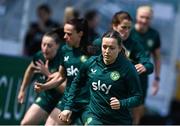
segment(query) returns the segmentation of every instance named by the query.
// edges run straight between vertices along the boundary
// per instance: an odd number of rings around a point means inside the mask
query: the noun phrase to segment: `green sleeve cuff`
[[[142,104],[142,100],[141,96],[135,96],[133,97],[121,100],[119,100],[120,102],[120,107],[121,109],[126,108],[132,108],[137,106],[141,104]]]
[[[154,67],[152,63],[145,63],[147,64],[142,64],[145,66],[146,70],[146,74],[150,74],[153,73]]]
[[[125,108],[126,104],[125,104],[124,100],[119,100],[120,104],[120,109],[123,108]]]

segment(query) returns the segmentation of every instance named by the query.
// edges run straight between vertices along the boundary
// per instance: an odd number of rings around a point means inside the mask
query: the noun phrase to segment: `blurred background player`
[[[59,49],[61,45],[59,44],[63,41],[60,39],[59,32],[63,33],[63,28],[60,32],[58,28],[57,30],[52,31],[45,34],[42,39],[41,47],[41,51],[38,52],[34,55],[33,60],[28,67],[25,72],[22,84],[19,91],[18,98],[19,103],[23,103],[25,99],[26,89],[29,84],[30,84],[32,77],[35,77],[35,80],[40,83],[45,83],[54,72],[58,71],[60,62]],[[40,124],[43,122],[45,122],[48,116],[52,110],[56,105],[62,96],[63,91],[64,89],[64,85],[63,85],[58,89],[53,89],[44,91],[40,93],[33,104],[29,108],[21,122],[22,125],[35,125]]]
[[[64,22],[65,24],[68,20],[77,18],[78,19],[80,15],[79,12],[80,11],[78,11],[72,6],[67,6],[64,11]]]
[[[25,36],[24,47],[24,54],[27,56],[32,56],[37,52],[41,50],[41,44],[42,36],[47,32],[51,30],[53,29],[51,28],[55,28],[59,27],[59,24],[53,20],[51,18],[52,13],[50,8],[49,5],[45,4],[41,4],[43,5],[39,5],[36,12],[37,14],[37,20],[39,21],[31,23],[29,28]]]
[[[99,23],[100,20],[99,13],[98,11],[94,9],[95,10],[90,10],[85,13],[85,16],[84,16],[88,23],[88,30],[89,42],[91,42],[91,43],[100,36],[99,35],[97,32],[97,27]]]
[[[153,11],[151,7],[149,6],[140,6],[139,8],[138,6],[136,17],[136,22],[134,27],[131,32],[131,37],[140,42],[140,43],[143,47],[147,55],[150,57],[152,56],[154,63],[154,78],[152,86],[152,94],[155,95],[156,95],[159,89],[160,73],[160,60],[161,62],[160,55],[160,47],[161,43],[160,40],[160,36],[157,30],[156,30],[150,26],[151,21],[153,16]],[[139,124],[140,118],[143,116],[144,112],[144,105],[140,106],[136,109],[135,108],[134,117],[134,124]],[[141,80],[142,86],[144,90],[144,98],[146,97],[148,85],[148,77],[146,76],[140,78]]]

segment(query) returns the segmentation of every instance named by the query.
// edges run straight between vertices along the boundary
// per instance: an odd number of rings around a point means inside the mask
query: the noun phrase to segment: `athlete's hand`
[[[20,91],[18,95],[18,102],[22,104],[23,103],[24,103],[25,96],[25,92],[24,91]]]
[[[116,110],[120,109],[120,104],[119,100],[115,97],[111,97],[110,102],[110,104],[111,108]]]
[[[35,62],[36,64],[36,66],[34,66],[36,70],[33,72],[37,73],[41,73],[45,75],[45,76],[49,76],[50,74],[49,70],[48,69],[48,62],[47,60],[45,65],[42,61],[43,60],[39,60]]]
[[[59,72],[55,72],[51,74],[48,76],[48,77],[47,81],[51,81],[50,80],[59,76]]]
[[[35,82],[34,89],[35,91],[39,93],[44,90],[46,89],[45,85],[41,83]]]
[[[139,63],[140,64],[136,64],[135,67],[138,73],[140,74],[146,72],[146,68],[143,66],[145,65],[143,65]]]
[[[59,115],[60,120],[67,122],[71,121],[70,120],[71,114],[72,116],[72,111],[68,110],[63,110]]]
[[[152,86],[152,95],[154,96],[158,93],[159,87],[159,81],[155,80],[154,79]]]

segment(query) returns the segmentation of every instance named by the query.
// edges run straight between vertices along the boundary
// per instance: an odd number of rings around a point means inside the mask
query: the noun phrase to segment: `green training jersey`
[[[49,61],[48,66],[49,72],[52,73],[57,72],[59,70],[60,60],[60,54],[59,56],[60,49],[59,49],[56,55],[53,59]],[[55,89],[52,89],[44,91],[46,93],[47,97],[54,98],[59,98],[61,96],[59,92]],[[40,60],[45,64],[46,61],[41,51],[40,51],[36,53],[33,58],[33,62],[36,66],[36,61]],[[35,75],[37,82],[41,83],[45,83],[47,79],[48,78],[44,75],[40,73],[36,74]]]
[[[153,53],[157,48],[160,48],[161,44],[160,40],[160,36],[158,32],[159,31],[154,30],[156,29],[150,28],[149,28],[147,32],[143,33],[141,33],[137,31],[136,32],[135,26],[132,30],[130,36],[131,34],[131,37],[140,42],[140,43],[143,47],[144,48],[147,55],[150,56],[152,52]]]
[[[90,112],[94,114],[99,117],[100,120],[106,124],[131,124],[132,122],[131,116],[129,108],[135,107],[136,106],[140,104],[142,99],[141,100],[142,93],[138,75],[135,68],[131,63],[124,55],[120,53],[116,60],[113,64],[109,65],[105,65],[102,58],[102,55],[95,57],[90,58],[87,62],[83,64],[81,68],[79,73],[72,83],[72,85],[70,93],[68,99],[68,103],[67,101],[65,109],[71,109],[76,104],[73,99],[77,98],[76,93],[81,90],[82,87],[89,87],[90,85],[90,102],[88,106]],[[115,110],[111,109],[110,104],[110,99],[113,97],[117,97],[115,98],[119,99],[120,104],[120,108],[119,110]]]
[[[66,100],[68,96],[70,85],[71,87],[71,83],[73,80],[77,75],[82,64],[83,63],[87,61],[88,57],[89,56],[87,56],[82,52],[80,48],[73,48],[69,47],[67,44],[62,47],[61,57],[62,59],[61,65],[65,68],[66,72],[67,81],[66,88],[64,92],[63,102],[64,100],[64,102],[68,101]],[[82,101],[84,96],[83,95],[85,90],[83,90],[79,92],[79,100],[77,97],[76,102],[84,102]]]

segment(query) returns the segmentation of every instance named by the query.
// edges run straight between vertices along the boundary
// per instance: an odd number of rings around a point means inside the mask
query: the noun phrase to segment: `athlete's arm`
[[[74,105],[74,102],[73,102],[76,96],[76,95],[80,89],[81,88],[81,84],[84,84],[80,81],[85,80],[86,80],[85,75],[86,77],[85,73],[86,74],[85,70],[82,66],[79,72],[75,78],[72,82],[70,87],[69,89],[69,93],[67,98],[66,98],[67,100],[65,104],[64,110],[59,114],[59,118],[63,121],[67,121],[68,122],[72,114],[72,109]]]
[[[69,89],[69,93],[67,98],[66,98],[67,100],[65,104],[64,110],[59,114],[59,118],[64,121],[69,121],[69,119],[72,113],[72,110],[74,106],[75,105],[74,100],[76,97],[76,96],[81,88],[84,84],[88,84],[86,83],[87,77],[87,70],[90,65],[95,59],[96,58],[90,58],[89,60],[82,64],[82,65],[77,75],[72,82],[70,87]]]
[[[146,74],[150,74],[152,73],[154,68],[152,63],[151,63],[149,58],[148,55],[146,55],[144,50],[142,46],[141,47],[140,43],[136,42],[135,43],[134,47],[135,47],[132,53],[133,53],[135,58],[138,60],[138,64],[135,65],[136,69],[139,74],[146,73]]]
[[[87,84],[88,75],[87,75],[88,73],[87,72],[90,65],[95,61],[96,57],[93,57],[89,58],[86,62],[82,64],[79,71],[77,75],[72,82],[70,87],[69,90],[69,94],[67,98],[67,101],[65,105],[64,110],[71,110],[74,106],[74,100],[76,97],[76,96],[83,86]]]
[[[61,83],[57,88],[54,89],[56,90],[60,93],[63,94],[65,90],[67,82],[67,78],[63,83],[62,81],[62,85]]]
[[[125,82],[127,85],[127,90],[129,94],[129,97],[126,99],[122,99],[118,100],[120,101],[120,108],[130,108],[135,107],[141,104],[142,102],[142,89],[141,89],[139,77],[136,71],[134,70],[136,69],[131,69],[133,70],[129,70],[127,74],[127,76],[125,80]]]
[[[67,100],[65,104],[64,110],[60,113],[59,112],[59,116],[60,120],[65,121],[67,121],[68,122],[70,118],[72,113],[72,109],[74,105],[74,101],[73,103],[75,97],[76,97],[77,92],[80,90],[81,86],[82,83],[80,81],[86,78],[83,78],[83,75],[87,74],[83,72],[85,71],[81,68],[79,72],[75,78],[72,82],[71,85],[69,89],[69,93],[67,98],[66,98]]]
[[[86,67],[84,67],[85,65],[83,66],[82,64],[82,67],[81,67],[79,72],[72,82],[70,87],[69,89],[69,93],[67,99],[67,101],[65,105],[64,109],[69,110],[71,110],[73,108],[74,104],[74,102],[73,102],[77,94],[83,85],[84,84],[86,84],[87,77],[86,73],[87,75],[86,71]]]
[[[59,86],[60,85],[66,80],[65,71],[64,67],[60,65],[59,70],[60,71],[56,72],[51,75],[50,74],[50,78],[53,78],[51,79],[47,82],[43,84],[35,82],[35,89],[38,93],[39,92],[43,90],[46,90],[54,88]]]
[[[27,68],[25,72],[21,86],[19,92],[18,97],[18,101],[19,103],[23,103],[24,101],[25,95],[25,91],[28,85],[29,83],[30,85],[31,78],[32,78],[34,74],[34,69],[35,71],[34,67],[34,63],[32,61]]]
[[[156,95],[159,89],[160,74],[161,61],[160,54],[160,48],[158,48],[153,52],[152,57],[153,55],[154,67],[155,69],[153,70],[155,71],[154,74],[155,78],[154,76],[153,86],[153,89],[152,94],[155,95]]]

